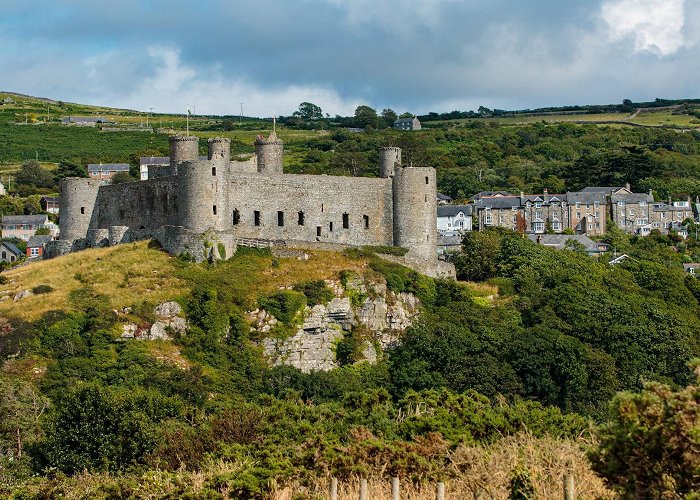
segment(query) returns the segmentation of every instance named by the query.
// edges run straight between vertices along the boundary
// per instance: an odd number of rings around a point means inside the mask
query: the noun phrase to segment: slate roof
[[[170,165],[170,156],[162,157],[155,157],[140,157],[140,165]]]
[[[528,238],[534,242],[538,242],[543,245],[559,249],[565,248],[566,242],[570,240],[576,241],[584,246],[587,252],[592,253],[599,252],[599,248],[598,243],[594,241],[585,235],[546,234],[528,234]]]
[[[461,246],[463,236],[455,232],[450,234],[438,234],[437,242],[437,246],[442,247],[456,246],[455,247]]]
[[[523,205],[529,201],[529,202],[533,203],[540,202],[546,205],[550,204],[553,202],[559,202],[566,201],[566,194],[546,194],[548,195],[540,194],[534,194],[530,195],[523,195],[521,198],[521,204]]]
[[[0,246],[4,246],[9,250],[16,255],[22,255],[22,253],[15,245],[11,243],[6,241],[2,241],[1,243],[0,241]]]
[[[41,247],[45,246],[48,242],[52,241],[52,237],[49,235],[31,235],[27,243],[27,247]]]
[[[684,270],[688,271],[690,269],[700,269],[700,263],[684,263],[683,266]]]
[[[604,192],[600,191],[587,191],[583,191],[575,192],[566,192],[566,200],[568,204],[582,203],[583,204],[593,204],[597,202],[601,204],[606,204],[606,196]]]
[[[520,197],[518,196],[486,196],[478,199],[476,202],[477,209],[490,208],[503,209],[521,206]]]
[[[44,224],[48,222],[48,217],[45,215],[2,215],[2,225],[18,225],[23,224],[36,225],[40,225]]]
[[[452,217],[456,216],[459,212],[463,212],[466,216],[472,215],[473,211],[473,205],[438,205],[437,210],[437,217]]]
[[[437,194],[437,198],[438,200],[447,201],[452,201],[452,198],[449,196],[438,192]]]
[[[394,121],[394,125],[399,124],[411,123],[415,120],[417,120],[417,118],[416,117],[413,117],[409,118],[400,118]]]
[[[54,203],[59,203],[59,197],[43,196],[42,195],[41,200]]]
[[[88,172],[129,172],[130,167],[129,164],[123,163],[107,163],[103,164],[88,164],[87,167]]]
[[[505,196],[513,196],[513,194],[509,192],[505,191],[483,191],[475,194],[470,197],[472,199],[477,200],[484,197]]]
[[[595,186],[593,187],[587,187],[581,190],[583,192],[595,192],[609,194],[613,192],[624,188],[624,186],[611,187],[609,186]]]
[[[641,202],[654,203],[653,196],[648,193],[623,193],[619,194],[611,194],[611,202],[616,203],[620,201],[624,201],[626,203],[637,203]]]

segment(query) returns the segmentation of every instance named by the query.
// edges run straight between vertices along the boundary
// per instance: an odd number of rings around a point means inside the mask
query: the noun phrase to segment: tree
[[[414,115],[412,113],[408,112],[404,112],[398,117],[401,118],[412,118]]]
[[[456,257],[455,264],[459,278],[474,281],[482,281],[496,276],[497,256],[500,250],[502,237],[499,231],[493,230],[487,230],[478,232],[467,232],[463,237],[461,254]]]
[[[87,173],[85,168],[78,163],[73,161],[68,160],[64,160],[60,162],[58,167],[54,175],[55,182],[57,182],[64,178],[69,177],[87,177]]]
[[[323,113],[321,107],[309,102],[302,102],[299,106],[298,111],[294,112],[293,115],[294,116],[301,118],[305,120],[315,120],[323,118]]]
[[[494,113],[493,112],[491,109],[490,109],[484,106],[479,106],[478,110],[477,111],[480,115],[484,116],[488,116]]]
[[[354,118],[355,126],[360,128],[375,127],[377,126],[377,121],[378,117],[375,109],[365,105],[361,105],[356,108]]]
[[[396,112],[389,108],[386,108],[382,110],[381,116],[384,123],[384,126],[387,127],[391,126],[397,119],[398,118]]]
[[[111,178],[112,184],[116,184],[127,183],[135,182],[136,180],[130,173],[126,172],[118,172]]]
[[[17,184],[27,185],[42,188],[52,187],[54,185],[54,181],[53,177],[49,171],[41,166],[39,163],[33,160],[23,162],[16,176],[16,180]]]

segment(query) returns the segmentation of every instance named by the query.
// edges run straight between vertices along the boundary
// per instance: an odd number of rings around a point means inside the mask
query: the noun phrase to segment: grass
[[[69,296],[71,291],[90,285],[96,292],[110,296],[110,308],[118,309],[146,302],[154,304],[187,296],[194,287],[217,288],[226,302],[254,309],[259,294],[304,281],[337,278],[341,270],[351,270],[360,273],[367,268],[367,259],[352,259],[340,253],[325,251],[308,251],[309,259],[303,262],[295,259],[276,259],[268,252],[241,247],[233,258],[217,265],[184,263],[160,250],[152,249],[145,241],[106,248],[90,249],[49,260],[33,262],[4,273],[8,280],[8,284],[0,286],[0,296],[10,296],[0,303],[0,316],[32,322],[51,310],[73,310]],[[54,290],[50,293],[30,296],[14,303],[13,296],[23,290],[30,290],[39,285],[50,285]]]

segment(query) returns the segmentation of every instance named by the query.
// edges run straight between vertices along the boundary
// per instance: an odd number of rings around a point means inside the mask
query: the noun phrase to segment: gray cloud
[[[619,102],[622,98],[687,97],[697,96],[698,45],[694,41],[700,10],[694,3],[675,0],[676,10],[661,11],[672,26],[683,26],[683,33],[665,32],[666,39],[653,39],[654,4],[663,10],[662,0],[585,0],[564,3],[559,0],[342,0],[254,1],[209,0],[200,2],[167,0],[106,2],[75,0],[50,3],[28,0],[21,3],[7,2],[0,20],[0,88],[75,100],[178,112],[196,101],[200,113],[237,113],[241,100],[252,115],[290,114],[303,99],[318,103],[329,113],[349,114],[358,103],[418,112],[476,108],[479,104],[502,108],[597,102]],[[632,21],[624,25],[614,13],[631,8]],[[635,27],[642,27],[648,38],[635,38]],[[639,50],[657,43],[663,50]]]

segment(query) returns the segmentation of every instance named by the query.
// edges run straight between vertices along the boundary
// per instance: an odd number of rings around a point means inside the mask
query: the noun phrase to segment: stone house
[[[604,234],[606,230],[607,210],[606,196],[604,192],[583,190],[578,192],[568,192],[566,195],[566,204],[568,212],[568,228],[573,229],[576,234],[585,234],[598,236]]]
[[[437,201],[438,205],[444,205],[449,204],[454,200],[449,196],[438,192],[437,195]]]
[[[23,240],[28,241],[30,237],[34,235],[39,228],[50,226],[48,216],[44,214],[39,215],[12,215],[2,216],[1,226],[2,228],[2,238],[8,238],[15,237]]]
[[[668,203],[662,202],[654,202],[649,211],[649,224],[651,230],[656,229],[660,230],[663,234],[673,230],[679,230],[683,224],[683,221],[689,218],[694,219],[694,213],[690,201],[671,201],[670,199]]]
[[[697,278],[700,273],[700,263],[684,263],[683,266],[685,272]]]
[[[476,200],[475,207],[477,214],[478,225],[481,230],[490,227],[502,227],[513,230],[517,230],[518,216],[523,217],[524,215],[522,208],[520,196],[506,196],[501,194],[494,196],[481,196]]]
[[[27,243],[26,252],[26,256],[31,259],[35,258],[39,258],[43,257],[44,251],[47,243],[48,243],[54,239],[49,235],[34,235],[29,238]]]
[[[414,131],[421,130],[421,126],[420,122],[417,117],[413,116],[415,117],[409,118],[400,118],[396,120],[393,124],[393,128],[399,130],[403,130]]]
[[[596,256],[608,250],[608,245],[594,241],[584,234],[571,235],[559,234],[530,234],[527,238],[541,245],[553,248],[560,250],[566,248],[567,244],[571,241],[582,244],[589,256]]]
[[[525,195],[521,193],[520,200],[524,218],[526,223],[525,232],[538,233],[543,233],[549,228],[555,232],[560,232],[569,226],[569,219],[565,194],[555,194],[551,195],[545,190],[542,195]]]
[[[13,244],[9,242],[4,241],[0,241],[0,261],[9,262],[14,262],[20,259],[22,252]]]
[[[472,217],[473,205],[438,205],[437,210],[437,228],[439,233],[443,232],[460,231],[472,231]]]

